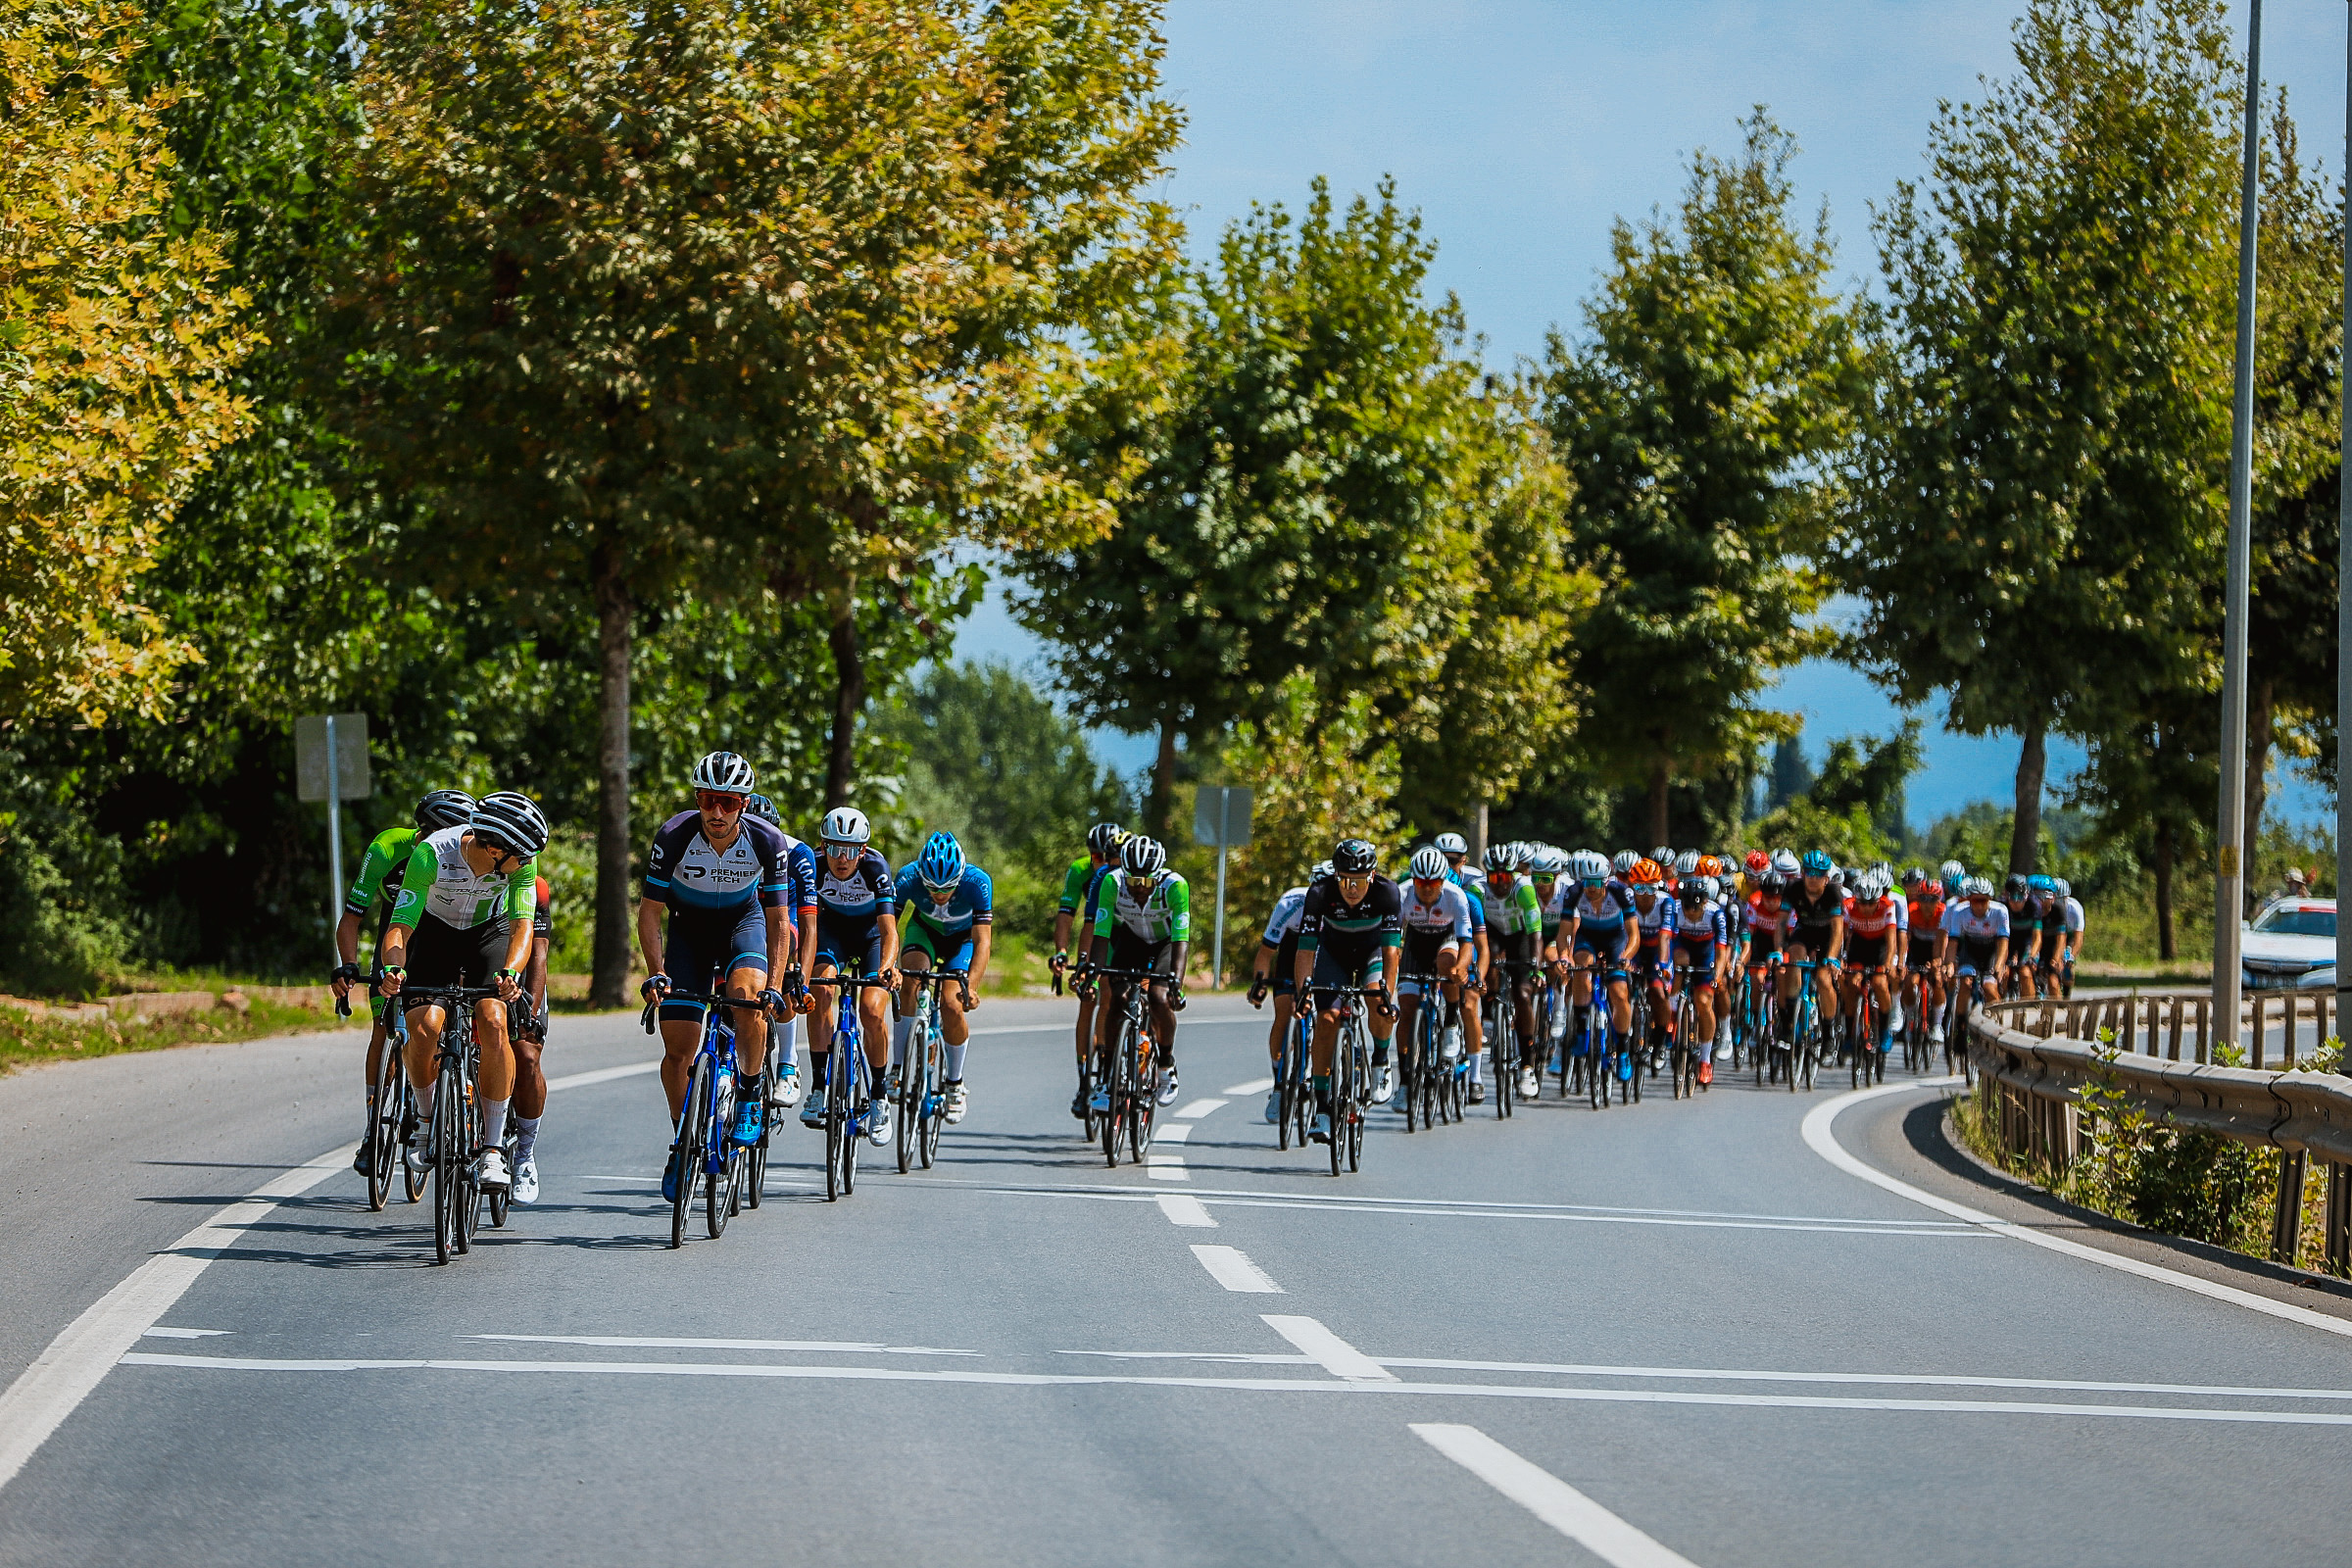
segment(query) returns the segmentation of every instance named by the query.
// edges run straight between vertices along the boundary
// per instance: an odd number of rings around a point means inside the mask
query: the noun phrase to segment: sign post
[[[1228,849],[1249,845],[1254,793],[1247,787],[1202,786],[1197,791],[1195,836],[1197,844],[1217,848],[1217,874],[1213,955],[1211,968],[1212,987],[1222,984],[1222,973],[1227,858]]]
[[[367,799],[372,794],[367,715],[363,713],[299,716],[295,724],[298,798],[304,802],[323,800],[327,805],[330,868],[329,930],[330,947],[344,893],[339,806],[343,799]]]

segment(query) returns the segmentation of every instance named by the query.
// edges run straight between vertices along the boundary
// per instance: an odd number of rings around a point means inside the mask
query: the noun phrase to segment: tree
[[[862,582],[903,583],[947,529],[975,523],[1027,539],[1102,521],[1102,500],[1058,465],[1034,416],[1086,375],[1071,330],[1152,267],[1166,225],[1140,195],[1175,134],[1175,113],[1151,92],[1156,55],[1138,0],[1017,0],[983,11],[960,0],[832,0],[782,8],[689,0],[649,11],[581,0],[430,0],[385,13],[363,76],[371,129],[351,173],[372,219],[342,284],[355,346],[347,410],[394,482],[428,510],[405,562],[433,567],[437,587],[495,580],[543,625],[592,613],[599,630],[597,997],[616,1003],[628,960],[630,688],[636,620],[690,590],[717,599],[766,586],[785,602],[823,601],[839,689],[826,794],[840,797],[863,691]]]
[[[1779,670],[1830,646],[1830,634],[1811,625],[1824,583],[1799,558],[1818,538],[1824,506],[1821,467],[1846,439],[1868,368],[1847,311],[1828,283],[1835,253],[1824,213],[1809,235],[1791,222],[1793,140],[1760,108],[1744,123],[1743,149],[1730,162],[1699,153],[1674,220],[1614,227],[1612,270],[1586,314],[1587,338],[1574,346],[1554,334],[1546,361],[1550,426],[1576,488],[1570,518],[1578,557],[1594,561],[1610,587],[1570,650],[1574,680],[1586,697],[1577,747],[1606,781],[1647,790],[1646,838],[1666,841],[1670,783],[1745,765],[1762,741],[1794,733],[1794,720],[1757,706]]]
[[[1238,718],[1266,713],[1278,687],[1304,670],[1332,711],[1357,691],[1410,703],[1435,686],[1475,604],[1483,501],[1499,501],[1521,478],[1541,490],[1543,458],[1515,445],[1507,407],[1483,395],[1455,301],[1426,302],[1420,292],[1434,249],[1388,186],[1339,212],[1319,179],[1302,219],[1266,207],[1226,228],[1214,264],[1186,274],[1148,328],[1180,344],[1159,399],[1113,406],[1096,441],[1140,463],[1112,534],[1083,549],[1016,552],[1016,616],[1052,644],[1056,678],[1087,721],[1160,737],[1146,825],[1165,836],[1180,737],[1200,744]],[[1548,585],[1530,613],[1548,616],[1556,594]]]
[[[1844,736],[1831,742],[1820,772],[1811,777],[1804,790],[1781,802],[1752,827],[1751,842],[1772,848],[1826,849],[1842,864],[1860,864],[1896,856],[1906,837],[1903,805],[1906,781],[1921,765],[1920,722],[1909,719],[1895,735],[1882,742]]]
[[[116,709],[158,714],[169,703],[172,676],[194,652],[134,597],[137,578],[151,567],[161,531],[214,455],[246,427],[250,410],[230,381],[235,365],[259,340],[236,317],[246,300],[224,281],[220,244],[205,231],[172,234],[163,221],[172,196],[172,158],[161,126],[172,93],[134,94],[129,74],[148,36],[135,7],[95,0],[10,0],[0,16],[0,104],[9,131],[0,148],[0,724],[68,711],[95,724]]]
[[[2235,172],[2229,38],[2220,7],[2209,0],[2037,0],[2015,27],[2019,75],[1992,85],[1983,105],[1945,106],[1931,134],[1931,185],[1904,184],[1877,220],[1887,305],[1874,334],[1886,370],[1851,469],[1836,571],[1864,607],[1848,653],[1906,705],[1947,691],[1951,724],[1969,734],[2011,728],[2023,736],[2010,858],[2012,870],[2034,869],[2047,736],[2053,729],[2092,738],[2146,710],[2149,695],[2207,685],[2210,651],[2198,632],[2206,596],[2178,591],[2218,559],[2226,458]]]

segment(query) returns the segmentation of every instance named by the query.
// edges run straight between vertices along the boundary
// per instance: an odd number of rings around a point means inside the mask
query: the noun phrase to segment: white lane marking
[[[1348,1343],[1312,1316],[1282,1314],[1261,1314],[1261,1320],[1333,1376],[1348,1381],[1396,1382],[1396,1374]]]
[[[1919,1189],[1863,1163],[1836,1142],[1832,1123],[1844,1108],[1879,1096],[1961,1082],[1958,1078],[1946,1077],[1851,1091],[1821,1103],[1805,1116],[1800,1129],[1804,1142],[1833,1166],[1902,1198],[2014,1240],[2337,1336],[2352,1338],[2352,1320],[2328,1315],[2118,1253],[2103,1250],[2013,1223]]]
[[[1186,1195],[1160,1194],[1154,1198],[1161,1212],[1172,1223],[1180,1227],[1199,1228],[1218,1228],[1218,1223],[1197,1198]]]
[[[1152,1148],[1162,1143],[1180,1144],[1188,1141],[1194,1128],[1191,1124],[1162,1124],[1154,1127]]]
[[[1020,1386],[1105,1386],[1188,1389],[1221,1392],[1507,1398],[1584,1402],[1913,1413],[1974,1413],[2340,1428],[2352,1427],[2352,1412],[1956,1399],[1868,1398],[1487,1384],[1350,1382],[1327,1378],[1236,1378],[1024,1373],[894,1367],[753,1363],[316,1358],[307,1359],[227,1357],[135,1351],[121,1356],[122,1365],[211,1371],[335,1373],[391,1370],[434,1370],[511,1374],[691,1376]]]
[[[236,1331],[169,1327],[150,1327],[143,1332],[143,1337],[170,1339],[197,1339],[230,1335]]]
[[[1696,1568],[1692,1563],[1573,1488],[1472,1426],[1414,1422],[1408,1430],[1505,1496],[1614,1568]]]
[[[844,1342],[624,1336],[576,1336],[488,1333],[466,1336],[475,1340],[514,1343],[543,1343],[613,1348],[649,1348],[760,1350],[791,1352],[824,1351],[940,1356],[980,1356],[986,1352],[970,1349],[887,1345],[871,1342]]]
[[[348,1166],[358,1148],[355,1142],[283,1171],[134,1268],[124,1280],[76,1317],[0,1396],[0,1488],[5,1488],[45,1441],[119,1361],[184,1294],[215,1257],[284,1200],[300,1196]],[[549,1090],[580,1087],[657,1070],[659,1059],[550,1079]]]
[[[356,1142],[275,1176],[243,1200],[225,1206],[164,1250],[150,1257],[67,1326],[0,1396],[0,1488],[12,1480],[49,1436],[193,1284],[215,1255],[237,1241],[243,1230],[270,1212],[281,1200],[300,1195],[346,1167],[357,1151]]]
[[[1264,1093],[1274,1087],[1274,1080],[1270,1078],[1249,1080],[1244,1083],[1228,1087],[1220,1092],[1226,1097],[1239,1098]]]
[[[1193,1244],[1191,1250],[1209,1274],[1228,1291],[1249,1294],[1284,1294],[1281,1288],[1240,1250],[1229,1246]]]
[[[1155,1126],[1152,1142],[1146,1151],[1146,1174],[1149,1179],[1164,1181],[1190,1181],[1184,1153],[1172,1146],[1185,1144],[1193,1130],[1192,1124],[1163,1125]]]
[[[1226,1099],[1200,1099],[1183,1106],[1174,1113],[1179,1118],[1191,1119],[1204,1117],[1230,1102]]]

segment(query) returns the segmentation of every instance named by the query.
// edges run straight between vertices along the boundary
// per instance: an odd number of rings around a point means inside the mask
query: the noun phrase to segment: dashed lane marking
[[[1160,1194],[1153,1198],[1161,1212],[1172,1223],[1180,1227],[1197,1228],[1218,1228],[1218,1223],[1198,1199],[1188,1195]]]
[[[1695,1568],[1694,1564],[1573,1488],[1472,1426],[1416,1422],[1408,1428],[1425,1442],[1541,1520],[1615,1568]]]
[[[1398,1382],[1396,1375],[1342,1338],[1312,1316],[1282,1314],[1261,1314],[1261,1319],[1315,1363],[1334,1376],[1351,1382]]]
[[[1174,1116],[1184,1119],[1195,1119],[1206,1116],[1229,1103],[1229,1100],[1210,1098],[1194,1101],[1176,1111]]]
[[[1247,1294],[1284,1294],[1281,1287],[1236,1247],[1193,1243],[1191,1250],[1211,1276],[1228,1291]]]
[[[732,1349],[794,1352],[880,1353],[930,1356],[980,1356],[986,1352],[970,1349],[887,1345],[870,1342],[847,1342],[626,1336],[575,1336],[488,1333],[466,1336],[473,1340],[508,1343],[559,1344],[608,1348]]]
[[[1221,1092],[1225,1097],[1236,1098],[1246,1097],[1263,1093],[1274,1087],[1274,1081],[1271,1077],[1251,1080],[1225,1089]]]

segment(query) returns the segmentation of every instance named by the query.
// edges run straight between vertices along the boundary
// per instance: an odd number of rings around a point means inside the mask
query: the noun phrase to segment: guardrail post
[[[2325,1243],[2327,1272],[2340,1277],[2352,1274],[2352,1167],[2328,1161],[2327,1169]]]
[[[2208,1064],[2210,1056],[2211,1037],[2211,999],[2207,997],[2198,997],[2195,1004],[2195,1045],[2194,1061],[2199,1064]]]
[[[2303,1152],[2279,1151],[2278,1193],[2275,1200],[2272,1261],[2294,1267],[2298,1249],[2307,1155]]]
[[[2176,995],[2172,1000],[2170,1022],[2168,1054],[2169,1060],[2180,1061],[2183,1023],[2183,999]]]
[[[2297,1059],[2296,1047],[2296,1034],[2298,1009],[2295,996],[2290,993],[2283,999],[2285,1017],[2285,1030],[2282,1045],[2282,1068],[2290,1070],[2294,1067]]]
[[[2266,1070],[2266,1040],[2268,998],[2258,993],[2251,1000],[2251,1037],[2249,1062],[2254,1070]]]

